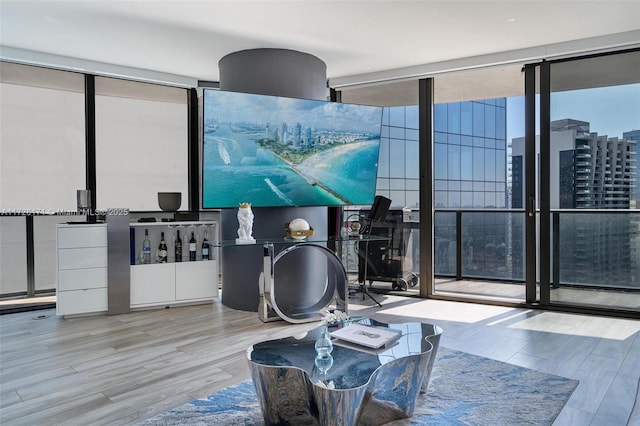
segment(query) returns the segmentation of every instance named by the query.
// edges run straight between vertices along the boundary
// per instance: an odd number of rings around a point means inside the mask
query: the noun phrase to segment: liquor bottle
[[[205,260],[209,260],[209,249],[208,234],[205,230],[204,234],[202,246],[202,259]]]
[[[164,232],[161,232],[161,238],[158,250],[158,257],[159,263],[165,263],[167,262],[167,258],[168,252],[167,247],[164,236]]]
[[[151,244],[148,235],[148,229],[145,229],[145,237],[143,241],[143,264],[147,264],[151,263]]]
[[[191,237],[189,241],[189,260],[191,261],[195,261],[196,259],[196,252],[197,248],[196,241],[194,234],[194,232],[191,232]]]
[[[182,260],[182,240],[180,236],[180,232],[178,229],[175,241],[175,262],[181,262]]]

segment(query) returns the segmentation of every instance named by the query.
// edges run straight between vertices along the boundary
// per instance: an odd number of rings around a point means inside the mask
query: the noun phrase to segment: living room
[[[543,88],[550,69],[558,77],[569,56],[578,67],[595,57],[610,68],[608,85],[636,89],[637,77],[626,80],[624,58],[638,59],[637,4],[621,1],[606,29],[600,19],[609,2],[584,3],[578,12],[599,25],[598,32],[560,35],[568,19],[555,20],[556,38],[533,41],[523,36],[535,28],[527,15],[530,7],[545,16],[549,13],[535,2],[505,7],[511,16],[496,24],[501,34],[517,21],[520,44],[502,45],[490,53],[469,45],[467,53],[425,56],[381,66],[379,56],[368,69],[337,61],[332,54],[297,41],[278,41],[283,24],[269,43],[260,42],[262,34],[243,44],[231,29],[221,25],[216,46],[228,37],[234,40],[206,65],[175,60],[175,51],[153,55],[172,59],[163,67],[149,57],[127,61],[109,56],[106,41],[92,40],[101,48],[64,51],[38,44],[28,38],[18,23],[44,19],[46,38],[55,39],[72,15],[67,6],[33,2],[3,2],[2,88],[3,92],[2,187],[2,216],[2,292],[15,300],[50,294],[56,282],[56,225],[77,219],[76,189],[90,189],[92,205],[100,209],[126,207],[138,217],[160,216],[156,195],[169,189],[183,194],[182,214],[197,213],[198,251],[207,226],[219,225],[218,259],[222,279],[207,304],[159,310],[134,310],[122,316],[101,315],[63,318],[50,309],[2,315],[3,377],[2,417],[18,424],[67,422],[132,424],[246,380],[250,372],[242,358],[247,347],[262,340],[291,335],[314,324],[291,325],[283,321],[260,322],[257,313],[234,308],[235,299],[253,305],[258,295],[257,274],[264,269],[261,244],[243,249],[235,259],[223,242],[237,237],[236,209],[204,204],[204,130],[201,103],[207,91],[217,92],[228,84],[218,68],[223,57],[250,50],[310,52],[327,64],[326,77],[320,78],[320,95],[309,95],[307,82],[293,95],[279,88],[277,95],[384,107],[382,128],[397,145],[381,145],[375,193],[392,199],[396,210],[418,214],[411,242],[402,249],[403,272],[421,277],[415,283],[381,279],[354,285],[360,290],[370,290],[371,299],[360,293],[348,295],[349,314],[385,321],[425,321],[443,327],[442,347],[581,381],[555,422],[625,424],[633,409],[638,377],[632,366],[638,362],[638,293],[634,289],[634,240],[606,240],[607,247],[616,246],[617,269],[589,287],[580,282],[562,286],[574,270],[556,263],[566,248],[538,258],[539,276],[536,272],[536,238],[524,238],[524,229],[553,229],[553,217],[565,215],[543,193],[532,211],[527,201],[536,194],[535,185],[524,184],[520,209],[507,204],[507,147],[515,138],[484,130],[483,161],[487,169],[504,158],[504,165],[485,175],[479,207],[495,209],[484,218],[462,201],[477,191],[461,189],[465,174],[440,176],[438,146],[464,158],[465,142],[438,141],[438,134],[465,134],[440,127],[438,105],[468,102],[509,119],[501,100],[516,95],[531,99],[529,76],[540,73]],[[180,37],[167,39],[176,26],[161,30],[162,12],[181,22],[168,2],[141,19],[143,4],[134,1],[127,12],[110,2],[99,2],[82,23],[111,16],[104,33],[150,30],[149,48],[116,50],[133,53],[171,47]],[[343,210],[321,208],[319,219],[310,221],[319,237],[354,228],[350,215],[368,209],[367,203],[352,203]],[[435,10],[448,19],[462,7],[436,2],[391,7],[389,2],[365,3],[378,13],[395,11],[426,17]],[[280,236],[288,220],[317,214],[288,208],[271,221],[254,208],[257,239]],[[256,17],[262,12],[291,23],[284,35],[309,17],[299,4],[250,3]],[[190,4],[201,16],[226,15],[246,19],[242,6],[213,2]],[[189,372],[143,376],[161,351],[169,363],[195,364]],[[474,233],[475,243],[466,246],[463,227],[468,217],[501,237],[492,242]],[[224,162],[234,162],[232,146],[217,142],[215,153]],[[637,213],[623,208],[611,214],[627,225],[636,223]],[[451,205],[440,204],[443,182],[460,199]],[[333,4],[341,14],[357,21],[364,12]],[[450,215],[449,208],[458,209],[446,221],[452,237],[445,237],[437,215]],[[308,2],[319,19],[331,11],[320,2]],[[33,106],[66,100],[55,114]],[[179,47],[182,54],[204,43],[200,36]],[[506,241],[511,249],[507,257],[498,255],[495,242]],[[540,232],[539,244],[553,246],[552,232]],[[27,117],[43,120],[29,128],[14,119]],[[294,82],[307,73],[289,70],[284,79]],[[395,46],[411,46],[419,36],[407,36]],[[595,65],[590,88],[602,84]],[[421,107],[434,111],[434,121],[425,120]],[[90,38],[79,22],[77,39]],[[621,132],[632,132],[638,121],[626,124]],[[555,16],[566,12],[565,5],[556,5]],[[393,124],[401,108],[403,126]],[[176,72],[178,61],[192,70]],[[69,394],[57,392],[69,380]],[[128,27],[133,15],[143,21]],[[356,271],[346,268],[351,284]],[[553,181],[542,179],[540,185],[555,186]],[[130,39],[145,41],[138,31]],[[604,133],[593,122],[591,132]],[[167,397],[161,388],[175,387]],[[515,244],[519,231],[525,244]],[[198,59],[207,48],[195,49]],[[202,36],[196,26],[187,31]],[[489,90],[477,81],[491,82]],[[433,241],[415,235],[434,235]],[[229,76],[243,76],[237,68]],[[637,96],[628,108],[637,108]],[[95,393],[87,389],[99,382]],[[436,131],[428,134],[424,123]],[[403,137],[392,136],[402,128]]]

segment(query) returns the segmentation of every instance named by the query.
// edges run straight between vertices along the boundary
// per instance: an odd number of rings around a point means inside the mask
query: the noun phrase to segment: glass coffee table
[[[410,417],[413,413],[416,401],[421,391],[426,391],[442,331],[438,326],[422,323],[406,323],[388,324],[365,318],[349,321],[399,331],[400,337],[385,348],[373,349],[333,339],[333,351],[327,355],[318,355],[315,346],[325,331],[325,327],[321,326],[300,335],[253,344],[246,352],[265,424],[328,425],[382,424],[395,420]],[[329,327],[329,331],[348,325]]]

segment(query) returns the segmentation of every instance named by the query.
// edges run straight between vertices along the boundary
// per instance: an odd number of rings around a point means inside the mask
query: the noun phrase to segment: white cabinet
[[[138,262],[141,249],[141,243],[146,228],[153,249],[157,246],[160,240],[160,233],[163,232],[169,251],[169,263],[136,264],[131,266],[130,280],[131,309],[183,304],[209,302],[218,295],[219,276],[218,271],[217,243],[218,239],[217,222],[201,222],[168,222],[132,223],[131,227],[134,231],[134,256]],[[198,240],[198,252],[196,261],[188,261],[188,243],[183,245],[183,262],[174,262],[174,237],[179,229],[182,236],[190,236],[192,231]],[[211,260],[202,260],[201,249],[201,242],[206,230],[211,245],[209,249]],[[156,261],[155,250],[152,249],[152,262]]]
[[[130,302],[132,306],[143,306],[170,303],[175,301],[175,266],[171,263],[165,263],[161,264],[154,264],[132,265],[130,277],[131,281],[130,293],[131,297]]]
[[[201,261],[199,262],[184,262],[175,264],[176,269],[175,274],[176,278],[175,283],[175,294],[176,300],[190,300],[216,297],[218,293],[218,283],[217,262],[213,261]]]
[[[131,308],[163,305],[163,306],[180,303],[203,301],[210,301],[218,295],[218,269],[216,261],[196,261],[192,262],[131,265]]]
[[[217,226],[217,222],[157,223],[132,224],[141,238],[144,234],[144,229],[149,228],[150,237],[159,241],[160,232],[165,232],[168,246],[175,227],[191,227],[203,237],[205,229],[212,244],[210,251],[212,260],[206,260],[130,265],[130,300],[131,308],[161,307],[173,304],[182,304],[211,302],[218,294]],[[75,315],[101,313],[108,311],[108,269],[107,224],[58,224],[57,229],[56,272],[57,315]],[[138,236],[135,243],[141,243]],[[201,260],[201,252],[197,258]]]
[[[57,315],[88,314],[106,312],[108,306],[107,283],[107,224],[58,224],[56,230],[57,260],[56,258],[57,271],[56,275]]]

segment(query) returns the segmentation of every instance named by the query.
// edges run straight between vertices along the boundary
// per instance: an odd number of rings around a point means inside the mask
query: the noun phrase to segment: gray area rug
[[[388,425],[551,425],[578,384],[578,381],[548,374],[490,359],[440,347],[437,356],[428,392],[420,396],[412,418],[393,422]],[[241,383],[149,419],[138,425],[264,425],[252,382],[246,381]]]

